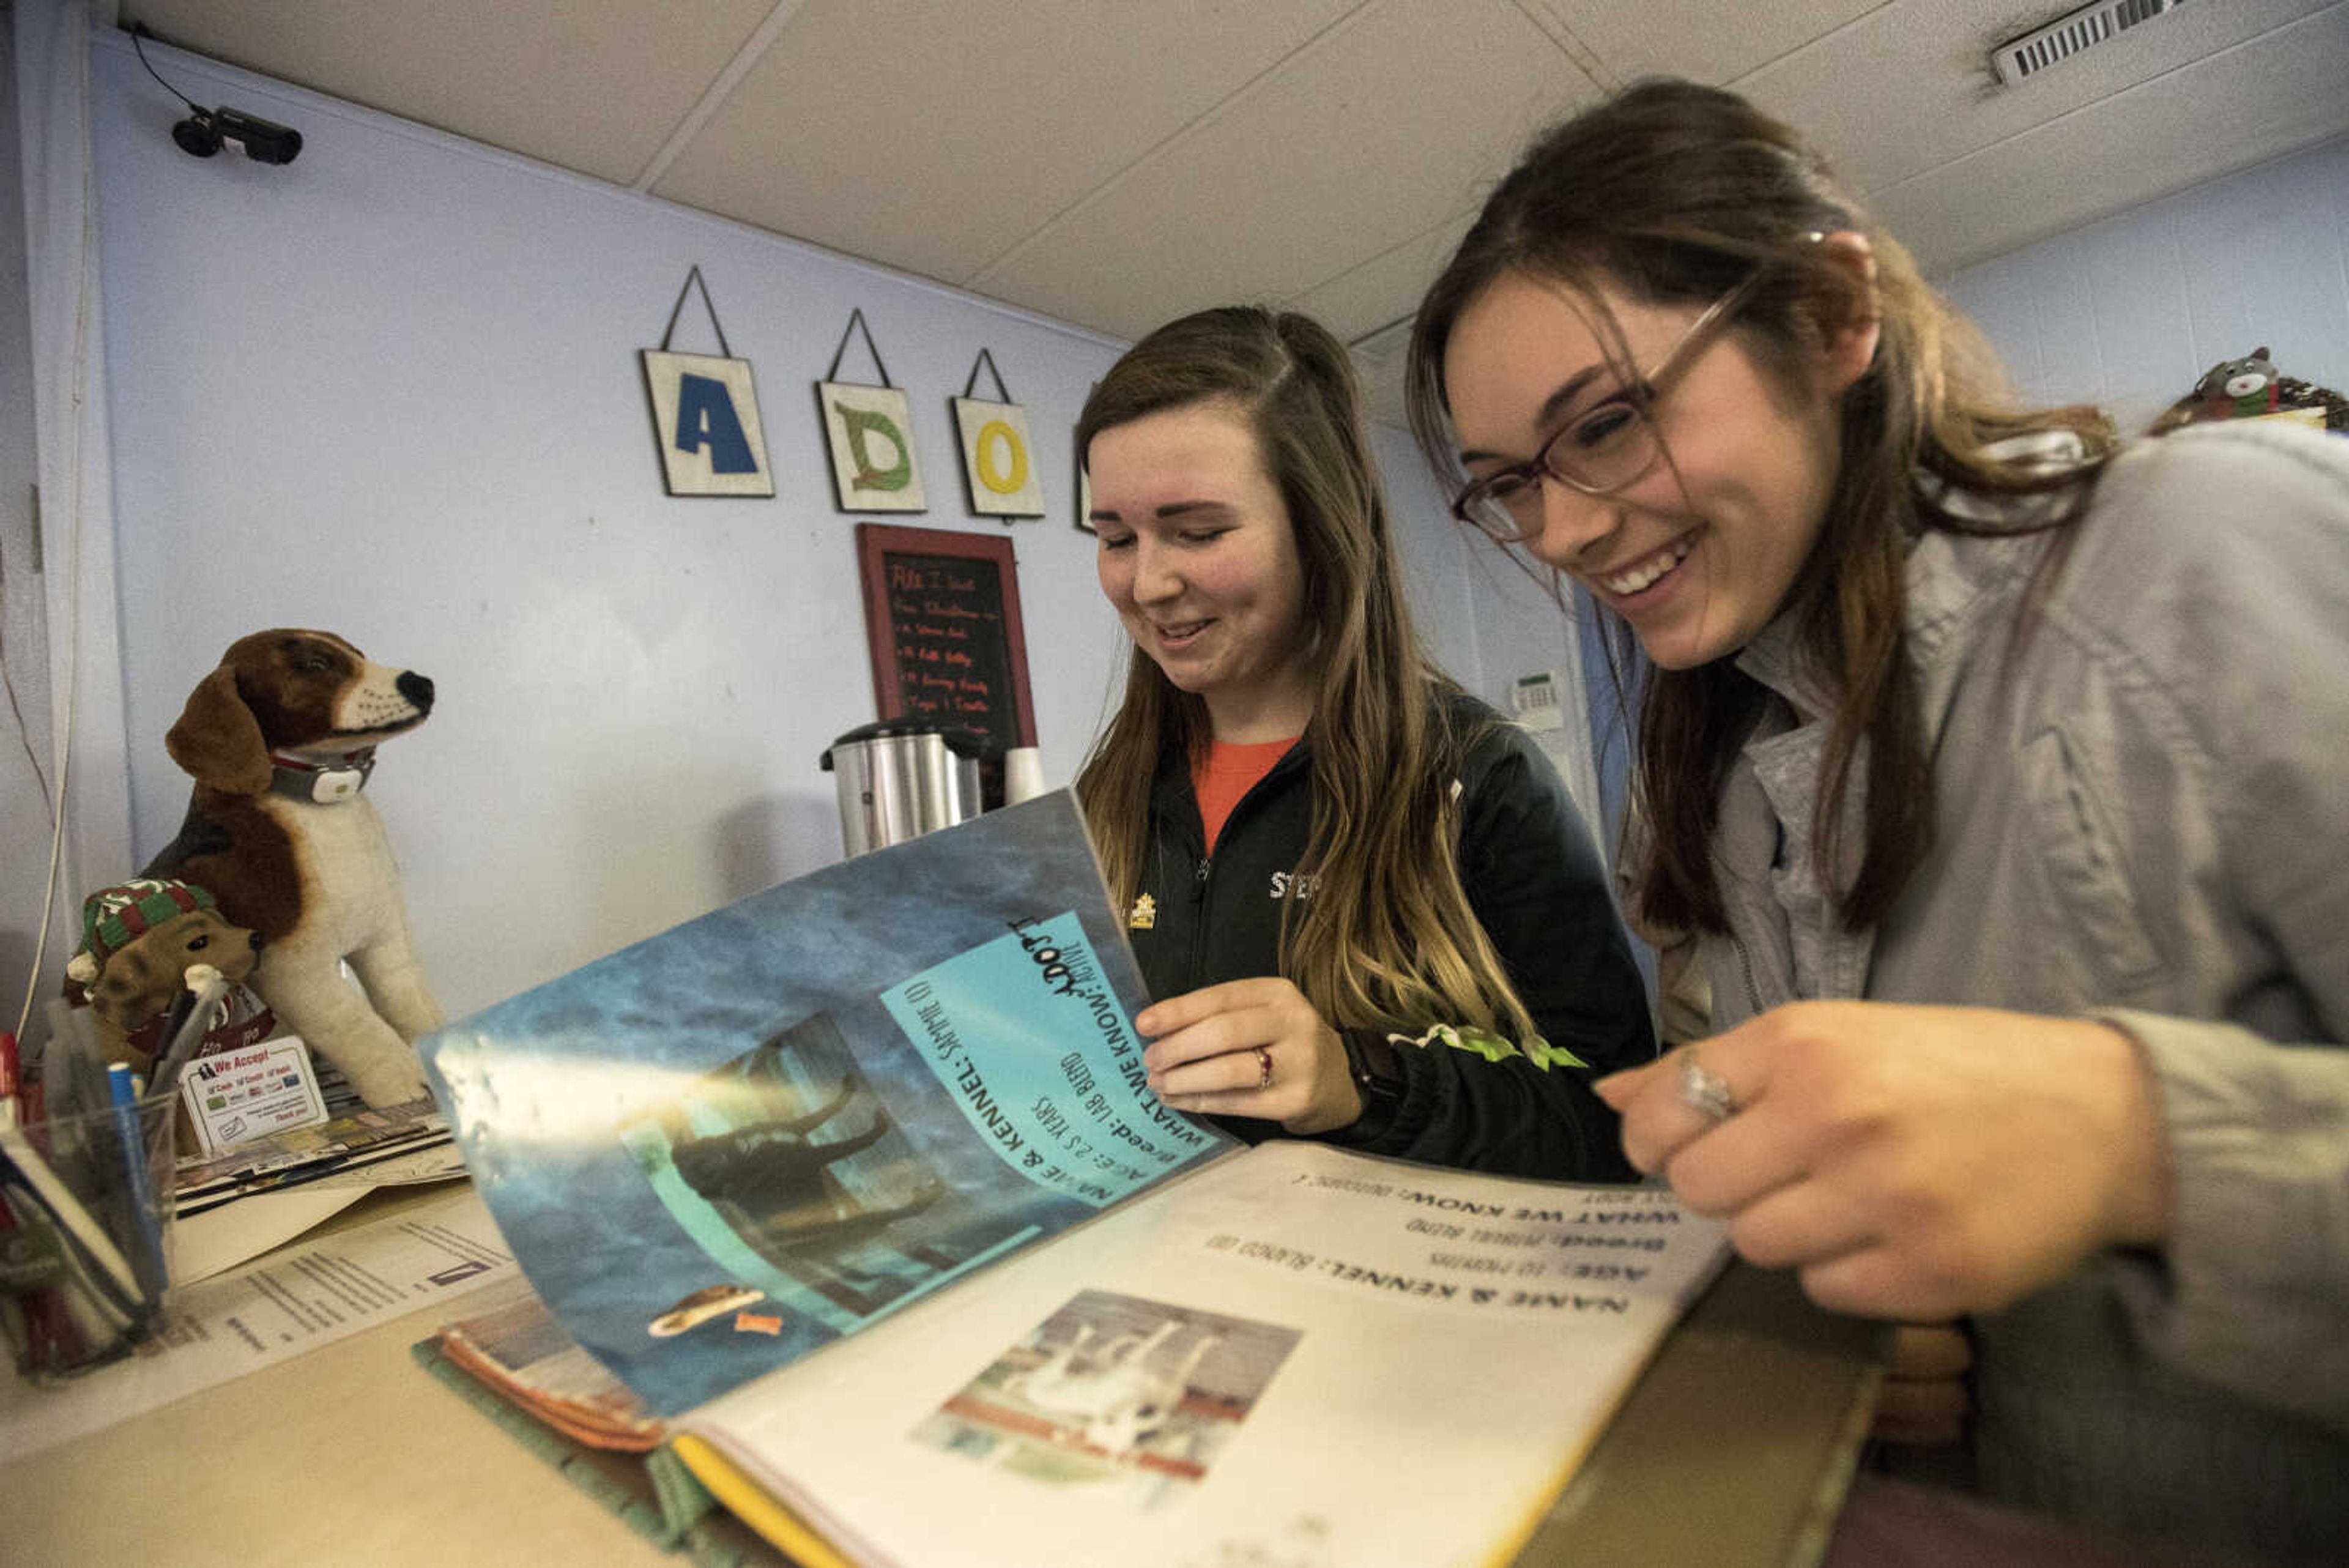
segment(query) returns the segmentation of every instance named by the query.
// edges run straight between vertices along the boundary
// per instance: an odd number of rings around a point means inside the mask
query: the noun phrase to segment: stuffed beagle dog
[[[180,836],[146,867],[146,876],[175,877],[209,888],[223,915],[263,939],[252,981],[283,1025],[334,1064],[371,1106],[402,1104],[428,1094],[411,1040],[444,1022],[417,961],[392,857],[375,807],[364,794],[378,744],[424,722],[435,698],[431,680],[370,661],[344,639],[321,631],[281,628],[240,639],[198,686],[165,739],[170,755],[197,781]],[[339,971],[347,959],[366,990],[363,996]]]

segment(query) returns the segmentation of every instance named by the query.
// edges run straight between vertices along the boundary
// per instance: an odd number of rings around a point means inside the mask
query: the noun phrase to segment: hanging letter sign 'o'
[[[749,360],[643,349],[639,354],[654,417],[667,493],[675,496],[773,496],[774,493]]]
[[[978,431],[974,448],[974,471],[985,488],[998,495],[1017,496],[1026,486],[1030,466],[1024,442],[1008,423],[999,419],[989,421]]]
[[[1018,405],[957,398],[952,400],[963,451],[965,475],[972,511],[978,514],[1013,517],[1042,516],[1044,512],[1041,485],[1030,454],[1030,440],[1024,409]]]

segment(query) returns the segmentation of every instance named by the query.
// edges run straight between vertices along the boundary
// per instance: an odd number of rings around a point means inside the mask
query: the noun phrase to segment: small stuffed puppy
[[[232,984],[222,1019],[209,1025],[205,1049],[252,1043],[266,1036],[274,1024],[266,1009],[240,984],[255,970],[259,935],[225,919],[209,891],[175,879],[142,877],[94,892],[83,903],[83,944],[67,967],[68,984],[83,992],[97,1022],[97,1035],[105,1059],[144,1073],[169,1043],[162,1038],[169,1012],[191,969],[208,965]]]
[[[2147,433],[2159,434],[2192,423],[2287,414],[2302,414],[2310,424],[2334,431],[2349,429],[2349,399],[2333,389],[2281,374],[2272,362],[2269,348],[2261,345],[2247,357],[2221,362],[2207,370],[2191,391],[2156,420]]]

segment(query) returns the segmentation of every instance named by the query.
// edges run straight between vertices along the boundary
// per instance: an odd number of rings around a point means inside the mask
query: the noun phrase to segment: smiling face
[[[1313,708],[1310,639],[1304,621],[1305,581],[1295,526],[1245,416],[1236,404],[1212,400],[1158,411],[1102,430],[1092,441],[1088,456],[1100,583],[1133,640],[1176,687],[1204,699],[1217,740],[1240,742],[1284,739],[1300,732]]]
[[[1785,601],[1819,534],[1839,461],[1836,396],[1849,380],[1823,357],[1807,386],[1795,386],[1755,359],[1734,326],[1695,350],[1650,410],[1667,456],[1617,493],[1593,497],[1553,479],[1542,482],[1538,526],[1524,548],[1588,585],[1601,603],[1624,617],[1656,665],[1688,670],[1736,652],[1768,623]],[[1556,431],[1593,420],[1627,389],[1584,299],[1556,281],[1505,273],[1467,305],[1444,348],[1444,387],[1464,469],[1472,479],[1532,456]],[[1591,292],[1619,329],[1632,366],[1649,368],[1668,354],[1702,311],[1702,304],[1650,306],[1604,284]]]

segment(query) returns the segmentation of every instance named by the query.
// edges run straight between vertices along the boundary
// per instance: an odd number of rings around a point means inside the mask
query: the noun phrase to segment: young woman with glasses
[[[1991,1494],[2122,1530],[2256,1552],[2334,1553],[2349,1530],[2349,447],[2297,431],[2224,425],[2124,446],[2093,409],[2024,412],[2005,400],[1975,339],[1795,134],[1724,91],[1646,83],[1547,134],[1497,190],[1422,306],[1411,348],[1411,412],[1423,446],[1457,482],[1457,515],[1585,587],[1644,650],[1631,914],[1642,927],[1693,938],[1711,981],[1713,1035],[1659,1064],[1602,1081],[1634,1163],[1732,1224],[1734,1245],[1756,1263],[1796,1268],[1817,1301],[1851,1313],[1966,1326],[1908,1335],[1889,1412],[1921,1433],[1965,1431],[1974,1480]]]
[[[1089,474],[1101,584],[1134,642],[1122,705],[1077,780],[1077,793],[1156,1003],[1139,1015],[1152,1087],[1177,1108],[1213,1115],[1249,1140],[1285,1132],[1433,1163],[1557,1179],[1628,1179],[1616,1116],[1590,1090],[1592,1075],[1654,1057],[1644,992],[1593,850],[1552,767],[1525,736],[1431,668],[1415,641],[1346,351],[1322,327],[1297,314],[1237,307],[1204,312],[1160,327],[1122,358],[1089,396],[1076,435]]]

